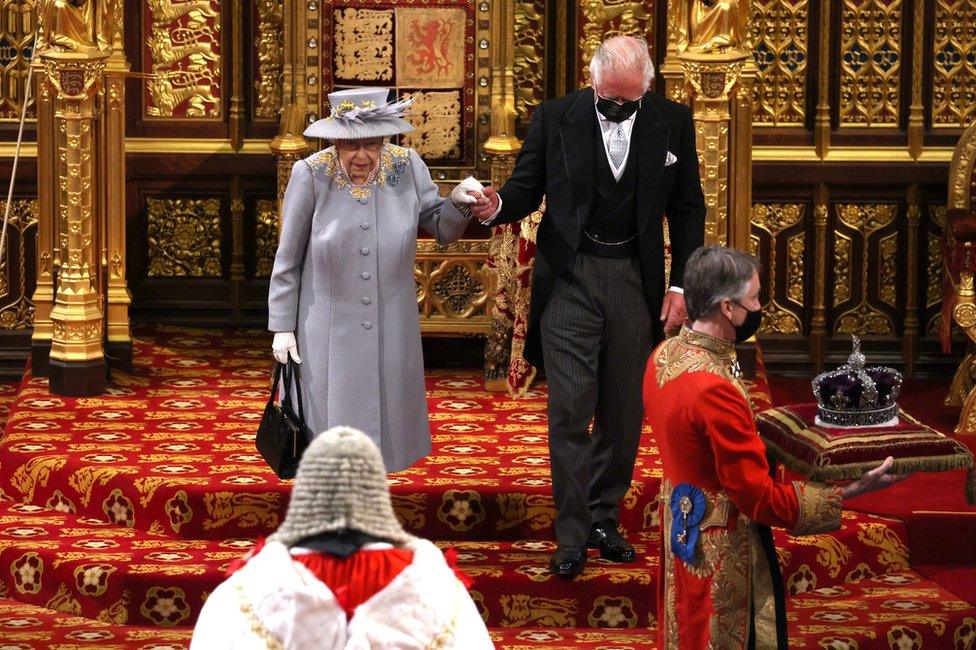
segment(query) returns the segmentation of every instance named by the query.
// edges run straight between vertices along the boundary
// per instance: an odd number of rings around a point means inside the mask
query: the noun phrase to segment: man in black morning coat
[[[617,529],[618,507],[631,482],[643,417],[641,389],[644,369],[653,346],[686,319],[681,284],[686,259],[703,243],[705,211],[692,115],[687,107],[648,91],[655,74],[645,40],[620,36],[608,39],[595,51],[590,67],[593,86],[537,106],[512,175],[501,189],[486,188],[471,209],[484,224],[497,225],[518,221],[537,209],[544,195],[548,204],[538,229],[528,332],[524,355],[532,365],[544,366],[549,388],[548,413],[550,459],[554,501],[558,512],[555,526],[558,548],[549,561],[551,572],[570,578],[584,570],[587,546],[598,547],[603,558],[620,562],[634,561],[634,550]],[[672,254],[670,285],[665,291],[665,253],[662,218],[668,218]]]

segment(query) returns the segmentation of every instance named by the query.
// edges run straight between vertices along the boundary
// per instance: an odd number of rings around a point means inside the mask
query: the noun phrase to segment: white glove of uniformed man
[[[483,188],[481,183],[470,175],[455,186],[450,195],[452,202],[456,204],[472,204],[476,202],[477,198],[467,193],[474,192],[481,196]]]
[[[288,332],[281,332],[274,335],[272,346],[274,358],[280,363],[285,364],[290,356],[295,363],[301,364],[301,360],[298,354],[297,343],[294,333]]]

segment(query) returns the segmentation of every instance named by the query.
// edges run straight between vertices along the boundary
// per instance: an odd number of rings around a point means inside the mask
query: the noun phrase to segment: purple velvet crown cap
[[[860,339],[852,335],[853,350],[846,364],[835,370],[819,374],[812,381],[813,392],[818,404],[818,417],[822,422],[838,426],[870,426],[890,421],[898,415],[897,399],[902,383],[902,375],[895,369],[879,366],[865,368],[866,359],[860,348]]]

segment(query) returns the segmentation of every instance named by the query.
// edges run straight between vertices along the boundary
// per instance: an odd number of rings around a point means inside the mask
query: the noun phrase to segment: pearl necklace
[[[344,175],[350,186],[350,195],[361,204],[366,204],[371,196],[371,186],[377,174],[378,166],[371,170],[364,183],[360,185],[354,184],[350,176],[340,160],[340,167]]]

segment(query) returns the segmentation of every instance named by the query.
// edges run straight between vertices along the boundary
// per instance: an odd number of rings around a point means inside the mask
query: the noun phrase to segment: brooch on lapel
[[[686,563],[693,562],[695,548],[699,535],[699,525],[704,517],[706,506],[706,498],[701,489],[691,484],[682,483],[676,486],[671,495],[670,506],[672,517],[670,539],[672,552],[680,559]]]
[[[385,165],[386,169],[385,180],[387,185],[391,187],[397,184],[407,165],[409,155],[406,149],[399,147],[390,153],[387,166]]]

